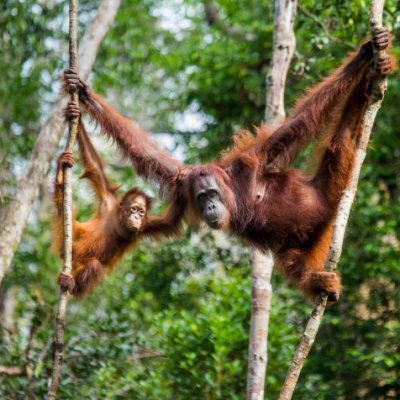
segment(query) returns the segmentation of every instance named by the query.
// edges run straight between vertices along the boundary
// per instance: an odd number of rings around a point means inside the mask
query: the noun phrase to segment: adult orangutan
[[[77,297],[83,297],[102,280],[105,272],[110,272],[116,263],[127,251],[135,246],[140,238],[145,237],[158,238],[175,235],[179,233],[185,201],[174,201],[164,217],[148,216],[152,201],[145,193],[136,188],[132,188],[121,197],[117,196],[117,188],[109,182],[104,172],[103,164],[88,137],[83,124],[80,119],[77,137],[81,159],[84,166],[84,176],[89,180],[99,201],[95,211],[91,218],[85,222],[73,221],[72,275],[61,273],[58,280],[61,288]],[[71,153],[63,152],[58,159],[55,184],[54,199],[57,210],[55,225],[56,231],[56,247],[62,254],[63,220],[63,176],[64,165],[72,166],[74,161]],[[65,113],[67,118],[80,115],[79,107],[73,103],[69,103]]]
[[[321,291],[327,292],[330,301],[335,301],[339,297],[341,285],[337,274],[323,271],[331,236],[332,221],[335,216],[341,194],[348,181],[354,158],[354,149],[360,133],[363,116],[370,97],[372,77],[377,74],[389,74],[393,65],[389,55],[379,60],[374,71],[373,48],[386,49],[390,42],[388,31],[384,28],[379,30],[373,40],[363,44],[357,52],[353,54],[330,76],[300,99],[286,121],[273,132],[266,126],[260,126],[255,137],[245,130],[236,137],[233,147],[217,161],[203,165],[186,167],[156,146],[145,132],[115,110],[78,78],[75,72],[70,70],[65,72],[65,88],[78,87],[81,105],[101,126],[106,133],[115,140],[125,156],[129,158],[140,176],[158,181],[164,190],[183,196],[187,202],[187,218],[203,219],[211,228],[228,230],[261,249],[271,249],[278,264],[289,278],[308,296],[313,296]],[[303,147],[313,139],[320,138],[323,131],[324,139],[319,149],[320,161],[314,177],[307,177],[299,170],[286,168]],[[179,186],[173,184],[178,176],[183,184]]]

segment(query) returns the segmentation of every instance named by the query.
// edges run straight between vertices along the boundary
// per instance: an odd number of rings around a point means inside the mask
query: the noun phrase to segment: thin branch
[[[205,18],[209,26],[215,27],[219,30],[226,35],[239,40],[251,41],[255,40],[256,36],[251,33],[244,33],[236,26],[230,25],[220,18],[220,12],[217,6],[214,1],[210,0],[202,0],[204,8],[205,14]]]
[[[132,361],[137,360],[151,358],[161,358],[165,357],[165,353],[163,352],[148,348],[142,347],[140,346],[136,352],[128,356],[128,359]]]
[[[13,366],[15,367],[0,365],[0,375],[13,376],[22,376],[26,374],[26,369],[22,367]]]
[[[318,17],[313,14],[305,8],[300,4],[298,6],[299,11],[309,18],[319,26],[322,28],[325,34],[331,41],[335,43],[344,44],[354,50],[356,46],[355,46],[351,43],[337,38],[331,34],[329,29],[326,25],[325,23],[318,19]]]
[[[352,204],[356,193],[360,171],[365,158],[370,135],[377,112],[381,106],[386,87],[386,78],[380,77],[373,82],[373,89],[370,103],[364,117],[363,126],[363,132],[357,147],[353,170],[349,184],[342,196],[339,206],[333,230],[332,238],[328,256],[325,268],[328,271],[335,271],[342,251],[344,236]],[[291,400],[295,388],[305,359],[308,355],[317,333],[325,310],[327,299],[327,295],[322,295],[317,298],[315,307],[312,313],[294,356],[278,400]],[[371,6],[371,28],[372,34],[378,28],[382,26],[383,0],[373,0]]]
[[[252,260],[252,299],[247,381],[247,400],[260,400],[264,399],[265,377],[268,360],[267,348],[268,342],[268,329],[272,296],[271,278],[274,264],[271,253],[264,253],[254,249]],[[296,40],[294,32],[294,24],[297,6],[297,0],[274,0],[274,22],[273,51],[268,73],[266,79],[266,101],[265,120],[271,125],[277,125],[285,118],[284,103],[284,93],[287,74],[296,45]]]
[[[49,315],[46,313],[44,299],[40,289],[34,287],[34,293],[36,304],[31,320],[31,326],[30,324],[29,334],[26,347],[24,351],[23,359],[26,361],[27,365],[29,364],[30,354],[35,342],[37,334],[41,326],[42,326],[49,320]]]
[[[40,352],[36,360],[34,365],[33,370],[35,372],[40,368],[50,349],[53,343],[53,339],[54,338],[50,337]]]
[[[64,323],[67,304],[69,295],[68,291],[60,291],[60,295],[57,312],[54,345],[54,360],[51,381],[48,396],[49,400],[56,399],[57,392],[60,380],[63,354],[64,348]],[[64,227],[63,250],[63,273],[70,274],[72,267],[72,179],[71,181],[72,174],[71,167],[64,165],[63,170],[63,177],[64,181],[63,192],[63,209]],[[78,70],[77,59],[77,0],[70,0],[69,7],[69,48],[70,68],[76,71]],[[72,153],[77,134],[79,117],[74,117],[69,124],[69,131],[66,145],[64,151]],[[75,88],[71,93],[71,101],[79,105],[78,88]]]
[[[41,318],[43,306],[44,306],[43,299],[38,289],[36,295],[38,304],[37,305],[33,315],[28,338],[27,344],[22,357],[21,360],[23,362],[23,366],[0,366],[0,375],[5,375],[11,377],[22,376],[26,376],[30,379],[33,375],[33,369],[30,363],[30,355],[35,339],[37,333],[39,329],[47,320],[47,315],[44,319]]]

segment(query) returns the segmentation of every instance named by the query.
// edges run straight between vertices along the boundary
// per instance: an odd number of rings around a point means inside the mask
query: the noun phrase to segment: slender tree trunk
[[[38,193],[38,189],[43,181],[62,134],[64,124],[61,112],[66,101],[60,97],[54,105],[50,113],[50,117],[44,123],[39,133],[38,138],[25,174],[18,183],[14,199],[3,215],[2,228],[0,235],[0,284],[9,268],[25,227],[32,205]],[[86,80],[93,65],[99,46],[110,28],[122,0],[103,0],[99,7],[97,15],[93,20],[86,32],[81,42],[78,55],[80,66],[80,76]]]
[[[265,253],[253,249],[252,264],[252,303],[247,382],[247,400],[260,400],[264,398],[265,376],[268,359],[267,351],[268,335],[268,329],[272,295],[271,277],[273,269],[273,260],[270,252]],[[285,118],[284,103],[284,93],[287,74],[295,48],[294,22],[297,8],[297,0],[274,0],[274,24],[273,53],[266,80],[266,88],[267,92],[266,101],[265,119],[268,124],[277,126]]]
[[[0,292],[0,325],[1,325],[3,341],[7,346],[10,350],[13,343],[13,338],[15,334],[15,326],[14,313],[16,305],[17,286],[11,286],[5,290]]]
[[[296,43],[296,39],[294,31],[294,25],[297,8],[297,0],[274,0],[274,25],[273,52],[271,61],[266,79],[266,87],[267,91],[265,117],[267,123],[271,125],[279,125],[285,117],[284,100],[284,96],[287,74],[295,49]]]
[[[60,296],[57,311],[54,344],[54,360],[51,381],[48,396],[49,400],[56,399],[57,392],[60,380],[63,354],[64,350],[64,326],[66,309],[69,295],[68,291],[60,291]],[[64,227],[63,250],[63,273],[70,274],[72,267],[72,174],[71,167],[63,165],[63,211]],[[77,0],[70,0],[69,9],[69,50],[70,68],[78,72],[77,49],[77,17],[78,9]],[[78,128],[79,117],[74,117],[69,122],[69,131],[66,145],[64,151],[72,153],[77,134]],[[71,101],[79,105],[79,97],[78,88],[76,88],[70,93]]]
[[[332,238],[329,252],[325,267],[327,271],[335,271],[342,251],[344,236],[352,204],[354,200],[357,188],[360,171],[365,158],[370,135],[377,112],[381,105],[386,88],[386,79],[380,76],[374,83],[373,94],[368,108],[364,117],[363,126],[363,132],[357,148],[354,166],[349,184],[342,196],[333,230]],[[278,400],[291,400],[295,388],[305,359],[308,355],[317,333],[326,307],[327,295],[317,297],[315,308],[312,313],[291,363],[286,379]],[[383,0],[373,0],[371,6],[371,15],[370,20],[372,33],[376,29],[382,26]],[[375,61],[379,55],[375,54]]]
[[[268,341],[268,328],[272,295],[271,277],[274,263],[271,253],[264,253],[258,250],[253,250],[252,255],[252,262],[251,275],[252,279],[251,298],[251,317],[248,361],[247,384],[247,400],[262,400],[264,397],[265,377],[268,359],[267,349]]]
[[[50,386],[47,399],[51,400],[56,399],[58,387],[60,382],[62,363],[64,348],[64,328],[65,316],[69,293],[61,291],[57,311],[55,332],[54,345],[54,362]],[[63,205],[64,228],[63,253],[63,273],[70,274],[72,267],[72,194],[71,169],[64,166],[63,174],[64,178]],[[77,0],[70,0],[69,25],[69,46],[70,68],[78,72],[77,45]],[[69,124],[69,131],[65,151],[72,152],[77,134],[79,117],[74,117]],[[71,99],[74,103],[79,104],[79,98],[77,87],[71,94]],[[99,10],[98,18],[100,15],[106,10]],[[118,7],[120,3],[115,8],[114,17]],[[108,30],[103,30],[104,35]],[[97,22],[102,21],[99,17]]]

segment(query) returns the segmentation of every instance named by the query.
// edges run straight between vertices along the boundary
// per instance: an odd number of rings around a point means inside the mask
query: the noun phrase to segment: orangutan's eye
[[[203,192],[204,193],[202,193],[197,196],[197,200],[200,202],[204,202],[207,198],[207,194]]]

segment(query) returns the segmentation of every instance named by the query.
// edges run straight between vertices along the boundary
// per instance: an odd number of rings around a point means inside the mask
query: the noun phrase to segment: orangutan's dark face
[[[229,220],[229,213],[224,203],[224,194],[219,185],[216,178],[213,174],[202,174],[193,182],[192,190],[196,206],[197,209],[206,223],[212,228],[219,229],[225,226],[228,218]]]

